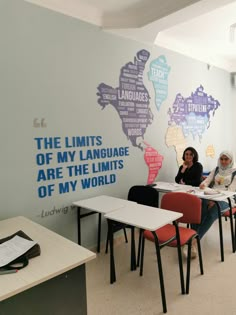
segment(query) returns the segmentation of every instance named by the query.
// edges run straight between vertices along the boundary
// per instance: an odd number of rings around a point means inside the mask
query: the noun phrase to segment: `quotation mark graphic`
[[[40,118],[42,119],[35,118],[33,121],[33,127],[37,128],[41,128],[39,127],[43,128],[47,127],[47,125],[45,121],[45,118]]]

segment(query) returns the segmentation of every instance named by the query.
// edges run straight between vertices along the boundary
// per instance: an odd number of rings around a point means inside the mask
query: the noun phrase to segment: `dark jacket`
[[[186,169],[184,173],[181,173],[182,168],[183,166],[181,165],[179,169],[178,173],[175,178],[175,182],[178,183],[180,183],[181,179],[186,185],[199,186],[202,180],[202,175],[203,169],[202,165],[198,162],[195,162],[191,167]]]

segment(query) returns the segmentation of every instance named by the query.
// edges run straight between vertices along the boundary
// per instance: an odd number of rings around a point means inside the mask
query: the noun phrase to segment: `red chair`
[[[170,192],[165,194],[162,198],[161,204],[161,208],[182,213],[184,215],[177,222],[187,224],[199,224],[201,220],[201,200],[197,197],[193,195],[187,193],[181,192]],[[161,248],[165,246],[177,247],[177,241],[176,239],[169,242],[170,236],[176,233],[175,226],[171,224],[169,224],[159,229],[153,234],[148,230],[143,231],[141,251],[141,256],[140,277],[143,273],[144,250],[145,242],[145,238],[155,243],[155,244]],[[186,284],[186,294],[189,294],[190,278],[191,252],[192,240],[195,239],[197,240],[198,253],[199,257],[200,273],[203,274],[203,266],[201,250],[200,240],[198,235],[195,230],[185,227],[181,226],[178,224],[178,228],[180,241],[180,246],[188,245],[187,265]],[[182,259],[181,261],[179,257],[179,265],[181,270]]]

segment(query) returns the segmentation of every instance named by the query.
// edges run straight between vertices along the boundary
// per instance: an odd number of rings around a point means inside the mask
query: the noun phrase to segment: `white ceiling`
[[[39,5],[88,22],[101,27],[106,31],[114,33],[120,36],[131,38],[145,43],[154,44],[176,51],[207,63],[212,66],[216,66],[231,72],[236,72],[236,0],[24,0]]]

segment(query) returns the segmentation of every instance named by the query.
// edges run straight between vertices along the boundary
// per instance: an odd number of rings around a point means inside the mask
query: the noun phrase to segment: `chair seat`
[[[158,238],[160,244],[164,243],[169,239],[173,238],[176,234],[176,230],[174,225],[170,224],[168,224],[161,228],[156,231]],[[189,240],[191,238],[195,235],[196,235],[196,231],[192,229],[187,229],[189,228],[179,226],[180,241],[180,245],[182,246],[186,244]],[[149,240],[153,242],[154,242],[154,237],[152,233],[152,232],[146,230],[145,232],[144,230],[144,237]],[[176,239],[174,240],[167,245],[169,246],[176,247],[177,245],[177,241]]]
[[[228,209],[227,211],[223,213],[224,218],[225,217],[229,217],[230,216],[230,212]],[[236,207],[235,207],[233,208],[232,209],[232,215],[236,214]]]

